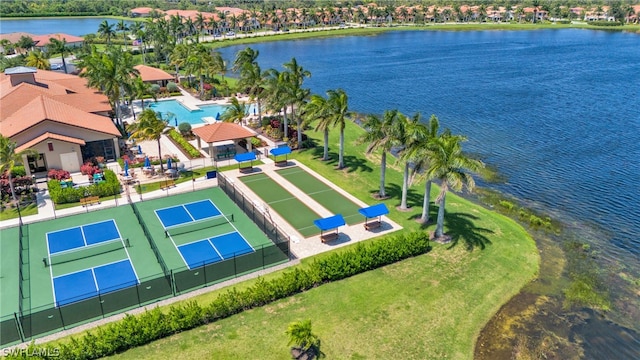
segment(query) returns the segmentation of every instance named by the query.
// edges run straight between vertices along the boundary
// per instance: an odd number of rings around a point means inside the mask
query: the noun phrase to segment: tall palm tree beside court
[[[466,137],[459,135],[453,135],[445,133],[441,136],[436,137],[432,143],[433,149],[428,167],[426,171],[426,178],[440,181],[440,192],[436,200],[439,206],[437,217],[437,223],[434,235],[435,239],[445,242],[450,239],[444,234],[444,225],[445,203],[446,195],[449,190],[460,191],[466,187],[471,192],[475,186],[475,182],[470,172],[477,172],[485,166],[481,161],[467,157],[462,151],[461,142],[466,141]]]
[[[400,157],[404,162],[403,180],[400,210],[408,210],[407,200],[409,183],[409,173],[410,161],[405,154],[411,152],[414,147],[420,145],[426,136],[426,128],[421,122],[421,113],[416,113],[413,117],[409,118],[402,114],[399,116],[399,120],[394,127],[394,141],[402,148],[399,153]]]
[[[295,57],[283,65],[289,74],[288,96],[290,103],[292,120],[295,120],[297,124],[298,146],[302,143],[302,120],[299,115],[296,118],[296,107],[301,106],[310,95],[310,90],[301,88],[305,78],[311,77],[311,73],[298,64]]]
[[[159,159],[162,160],[161,147],[160,139],[167,125],[167,123],[157,116],[156,112],[150,109],[144,109],[138,117],[138,121],[131,124],[127,129],[130,134],[130,138],[133,139],[143,141],[150,141],[154,140],[157,142]],[[164,173],[162,161],[160,161],[161,172]]]
[[[17,152],[17,144],[8,137],[6,137],[0,134],[0,176],[6,172],[7,172],[11,195],[14,201],[17,201],[11,172],[17,164],[23,164],[23,156],[28,155],[37,155],[36,151],[32,149],[28,149]]]
[[[277,113],[281,111],[283,112],[283,122],[284,130],[283,128],[284,137],[288,139],[288,117],[287,119],[288,91],[289,81],[288,79],[289,73],[285,72],[280,72],[274,69],[270,69],[266,71],[265,87],[267,94],[267,105],[268,109]]]
[[[38,69],[45,70],[50,70],[50,63],[46,53],[45,53],[37,49],[36,50],[29,52],[28,56],[25,58],[27,66],[34,67]]]
[[[429,167],[434,147],[433,143],[438,136],[446,136],[450,135],[448,128],[443,135],[439,135],[439,122],[436,116],[432,115],[428,123],[423,130],[425,135],[422,139],[403,154],[405,158],[413,164],[410,182],[417,177],[425,178],[425,191],[423,199],[423,210],[420,218],[420,222],[425,223],[429,223],[429,211],[432,180],[426,176],[426,171]]]
[[[304,107],[302,111],[305,123],[312,123],[318,121],[314,130],[323,132],[323,148],[324,148],[322,161],[329,161],[329,156],[328,152],[329,148],[329,129],[331,126],[331,120],[326,113],[328,108],[326,99],[320,95],[314,94],[310,96],[310,100]]]
[[[266,82],[266,74],[261,71],[260,65],[256,62],[244,66],[240,72],[240,78],[238,82],[238,86],[246,90],[251,100],[256,102],[260,123],[262,120],[262,104],[265,84]]]
[[[385,188],[386,182],[386,163],[387,153],[390,152],[394,145],[393,131],[393,127],[398,120],[399,110],[387,110],[381,118],[375,115],[368,115],[361,126],[367,131],[359,139],[359,143],[367,143],[366,154],[370,154],[377,149],[381,150],[381,163],[380,188],[378,194],[378,198],[383,199],[387,197]]]
[[[328,90],[327,92],[328,98],[326,102],[326,109],[324,113],[329,120],[329,123],[338,127],[340,132],[338,169],[343,169],[345,165],[344,164],[344,131],[347,119],[351,114],[348,107],[348,97],[346,93],[343,89],[339,89],[335,90]]]

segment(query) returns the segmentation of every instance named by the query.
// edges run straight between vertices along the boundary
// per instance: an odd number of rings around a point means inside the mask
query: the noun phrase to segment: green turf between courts
[[[257,174],[255,175],[245,176],[238,178],[281,216],[305,238],[319,234],[320,230],[312,222],[321,217],[296,197],[290,193],[280,185],[276,181],[264,174]]]
[[[7,316],[11,316],[14,312],[18,312],[19,286],[19,240],[18,242],[19,231],[18,227],[1,229],[0,244],[0,311],[0,318],[4,319]]]
[[[277,171],[277,173],[313,199],[325,208],[334,214],[341,214],[347,224],[351,225],[359,223],[365,220],[363,216],[358,211],[361,207],[350,200],[331,187],[300,167],[293,167]]]

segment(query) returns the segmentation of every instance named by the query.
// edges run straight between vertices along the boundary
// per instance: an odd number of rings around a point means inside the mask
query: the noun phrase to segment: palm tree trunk
[[[339,157],[339,161],[338,168],[340,169],[344,168],[344,128],[341,128],[340,135]]]
[[[17,202],[17,197],[16,197],[14,185],[12,179],[11,169],[9,169],[8,174],[8,179],[11,193],[13,200]]]
[[[401,204],[400,209],[404,210],[408,209],[407,204],[407,197],[409,178],[409,163],[405,161],[404,171],[403,182],[402,193]]]
[[[381,170],[380,183],[380,187],[379,194],[380,198],[386,198],[386,192],[385,188],[386,178],[386,159],[387,153],[383,149],[381,157]]]
[[[64,50],[61,54],[63,67],[64,69],[65,74],[68,74],[67,67],[64,55]]]
[[[164,169],[162,161],[161,148],[160,138],[158,138],[157,141],[158,146],[158,150],[160,162],[160,168],[162,173],[164,173]]]
[[[260,125],[261,127],[262,121],[262,117],[261,102],[259,98],[257,98],[258,113]]]
[[[285,104],[283,111],[283,126],[284,126],[283,130],[284,138],[287,138],[288,140],[288,126],[287,111],[287,107]]]
[[[436,239],[442,237],[444,233],[443,232],[443,228],[445,209],[445,205],[446,193],[442,195],[441,200],[439,206],[437,217],[437,224],[435,232],[435,237]]]
[[[423,209],[421,219],[421,221],[425,223],[429,222],[429,213],[430,197],[431,187],[432,181],[428,180],[425,185],[425,192],[423,202]]]
[[[204,75],[200,75],[200,100],[204,99],[203,98],[204,92]]]
[[[297,133],[298,149],[301,149],[302,147],[302,120],[300,116],[298,116],[297,120],[296,118],[297,124]]]
[[[329,130],[326,128],[325,127],[324,134],[324,146],[323,161],[328,161],[329,159],[329,153],[328,155],[329,147]]]

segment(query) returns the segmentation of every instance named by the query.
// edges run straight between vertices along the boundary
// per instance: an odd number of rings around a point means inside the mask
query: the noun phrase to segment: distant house
[[[66,41],[66,47],[81,47],[84,42],[84,38],[72,35],[60,33],[56,33],[54,34],[36,35],[32,36],[32,38],[36,44],[35,48],[45,51],[47,50],[47,46],[51,43],[50,39],[52,38],[56,39],[60,41]]]
[[[153,67],[145,65],[137,65],[133,67],[139,72],[141,79],[145,82],[158,85],[162,87],[166,87],[168,82],[176,80],[174,76],[160,69]]]
[[[0,114],[0,133],[17,143],[17,152],[30,148],[36,150],[39,155],[24,157],[23,162],[28,175],[41,174],[52,168],[66,170],[72,172],[79,171],[81,164],[95,156],[101,156],[108,160],[114,160],[120,157],[119,144],[120,131],[116,127],[109,116],[112,110],[106,96],[94,89],[87,87],[87,80],[77,76],[27,67],[16,67],[7,69],[0,76],[0,100],[2,107]]]
[[[136,17],[149,17],[154,10],[153,8],[145,7],[138,7],[140,8],[135,8],[130,10],[130,16],[135,18]]]

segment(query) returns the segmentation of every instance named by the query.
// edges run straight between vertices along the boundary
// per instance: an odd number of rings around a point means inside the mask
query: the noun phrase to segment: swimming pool
[[[168,100],[162,101],[145,103],[145,106],[159,113],[164,120],[170,115],[169,113],[173,114],[169,120],[170,125],[179,124],[183,122],[187,122],[193,125],[200,125],[206,123],[202,118],[207,117],[217,118],[227,109],[228,105],[218,105],[214,104],[208,105],[202,105],[198,106],[200,110],[191,111],[176,100]],[[250,105],[249,113],[253,113],[254,106]]]

